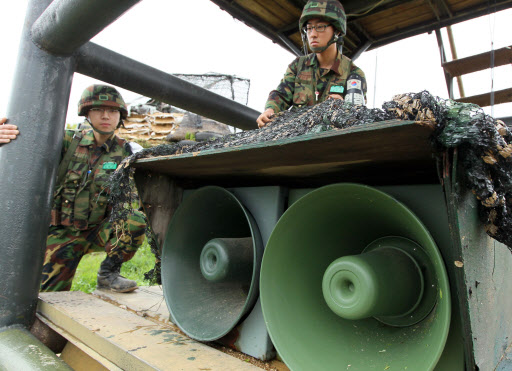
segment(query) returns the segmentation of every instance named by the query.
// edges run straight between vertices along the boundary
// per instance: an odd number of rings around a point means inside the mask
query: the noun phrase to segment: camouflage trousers
[[[86,230],[78,230],[71,226],[51,226],[47,238],[41,285],[40,291],[69,291],[77,268],[82,257],[88,253],[98,251],[106,251],[107,256],[120,258],[124,263],[132,258],[145,239],[145,220],[142,213],[136,211],[128,219],[123,226],[122,231],[116,231],[107,219],[98,225]]]

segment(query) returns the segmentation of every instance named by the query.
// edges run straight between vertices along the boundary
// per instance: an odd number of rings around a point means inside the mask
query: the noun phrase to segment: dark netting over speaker
[[[262,263],[260,284],[263,312],[270,336],[278,352],[292,370],[370,370],[402,369],[419,370],[431,370],[438,364],[446,344],[450,327],[451,307],[449,284],[442,257],[429,232],[422,223],[409,209],[389,195],[370,187],[356,184],[335,184],[314,190],[291,205],[279,220],[268,242]]]
[[[227,334],[253,306],[258,296],[258,280],[263,248],[259,230],[251,215],[231,192],[219,187],[209,186],[194,191],[184,200],[176,212],[169,226],[162,254],[162,278],[164,295],[173,320],[186,334],[195,339],[203,341],[210,341],[218,339]]]

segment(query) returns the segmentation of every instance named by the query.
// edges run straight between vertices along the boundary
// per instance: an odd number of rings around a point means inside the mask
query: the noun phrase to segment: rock
[[[184,115],[180,126],[192,128],[196,129],[194,130],[202,129],[202,121],[201,116],[198,115],[190,112],[186,112]]]
[[[209,138],[215,135],[215,138],[231,133],[227,125],[211,120],[190,112],[186,112],[178,127],[170,134],[166,138],[167,141],[178,142],[186,139],[188,133],[194,134],[197,141],[197,135],[202,132],[206,132],[211,133],[205,138]]]
[[[196,141],[204,141],[213,140],[221,137],[225,135],[223,134],[222,134],[210,131],[204,131],[200,132],[196,132],[195,136]]]
[[[225,124],[206,118],[202,117],[202,130],[200,131],[204,131],[218,133],[223,135],[230,134],[231,132],[228,126]]]
[[[182,140],[178,142],[178,144],[183,145],[194,145],[198,143],[196,141],[188,140]]]

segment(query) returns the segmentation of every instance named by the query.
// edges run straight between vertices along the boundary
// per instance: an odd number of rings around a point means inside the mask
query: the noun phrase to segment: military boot
[[[100,266],[97,277],[97,289],[104,290],[111,290],[111,291],[124,293],[133,291],[138,288],[137,284],[135,281],[127,279],[119,274],[123,262],[122,259],[116,256],[107,256]]]

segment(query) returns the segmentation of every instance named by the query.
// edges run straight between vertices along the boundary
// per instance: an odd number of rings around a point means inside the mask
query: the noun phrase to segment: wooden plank
[[[430,181],[437,182],[437,175],[428,138],[432,132],[431,128],[422,126],[410,121],[396,120],[364,125],[342,130],[337,130],[274,141],[262,142],[239,147],[232,147],[195,153],[140,159],[134,164],[135,168],[168,175],[180,182],[194,182],[198,185],[211,184],[226,186],[284,185],[301,186],[305,184],[309,186],[325,184],[343,180],[360,181],[371,185],[376,182],[395,183],[405,179],[409,182]]]
[[[473,103],[481,107],[491,106],[491,93],[482,94],[458,99],[456,101],[464,103]],[[496,91],[494,93],[494,104],[500,104],[505,103],[512,102],[512,88]]]
[[[360,24],[365,28],[366,32],[376,38],[396,32],[398,30],[407,28],[436,19],[431,7],[425,2],[420,0],[400,5],[359,19]]]
[[[443,69],[453,77],[459,76],[491,68],[491,51],[468,57],[458,59],[442,64]],[[495,54],[494,59],[494,67],[496,67],[512,63],[512,46],[508,46],[494,51]]]
[[[68,364],[75,371],[122,371],[122,370],[104,358],[100,356],[89,348],[84,346],[78,346],[69,340],[59,357]],[[106,363],[109,367],[104,367]]]
[[[237,0],[237,3],[243,8],[247,10],[265,23],[270,24],[277,29],[279,29],[289,24],[299,17],[300,17],[300,13],[291,13],[289,4],[285,4],[279,1],[270,3],[268,1],[248,0]]]
[[[457,0],[453,1],[448,1],[448,5],[452,12],[459,12],[479,6],[483,6],[488,7],[489,5],[490,4],[486,1],[478,0]]]
[[[267,9],[270,12],[278,15],[283,20],[287,20],[290,22],[297,20],[297,28],[298,26],[298,20],[300,17],[302,12],[302,8],[300,8],[286,0],[277,0],[270,2],[267,0],[238,0],[238,2],[246,4],[244,7],[250,7],[252,3],[259,3],[260,6]]]
[[[146,287],[141,287],[133,293],[129,295],[107,291],[95,290],[94,295],[99,297],[103,300],[113,303],[127,310],[145,318],[150,319],[174,328],[179,331],[178,327],[173,324],[170,320],[170,314],[164,299],[163,289],[162,286],[150,286]],[[276,359],[267,361],[261,361],[255,358],[230,349],[229,352],[240,356],[246,361],[263,368],[268,369],[266,366],[279,371],[290,371],[283,362]],[[231,331],[239,332],[239,325]],[[236,334],[228,334],[227,337],[232,336],[236,337]]]
[[[235,371],[248,370],[260,370],[260,368],[188,338],[180,333],[174,331],[172,327],[150,321],[93,296],[78,292],[53,292],[51,293],[40,293],[40,300],[38,304],[38,311],[47,319],[80,340],[87,346],[123,370],[231,370]]]
[[[378,47],[409,37],[487,14],[491,11],[500,11],[512,7],[512,0],[498,0],[492,6],[490,11],[488,2],[481,0],[446,0],[448,11],[441,13],[441,20],[437,17],[428,2],[423,0],[402,1],[394,0],[389,0],[381,3],[367,15],[358,16],[352,15],[348,16],[348,23],[349,33],[357,33],[355,22],[359,22],[364,30],[363,34],[368,35],[373,42],[371,48]],[[280,37],[275,31],[298,22],[305,0],[211,0],[236,17],[268,37],[275,42],[289,50],[288,43],[283,43]],[[347,14],[363,12],[375,3],[368,1],[349,1],[344,3]],[[345,51],[348,57],[362,47],[367,40],[361,40],[354,45],[348,45]],[[292,52],[295,53],[303,47],[300,38],[294,37],[287,37],[297,49],[293,48]]]

